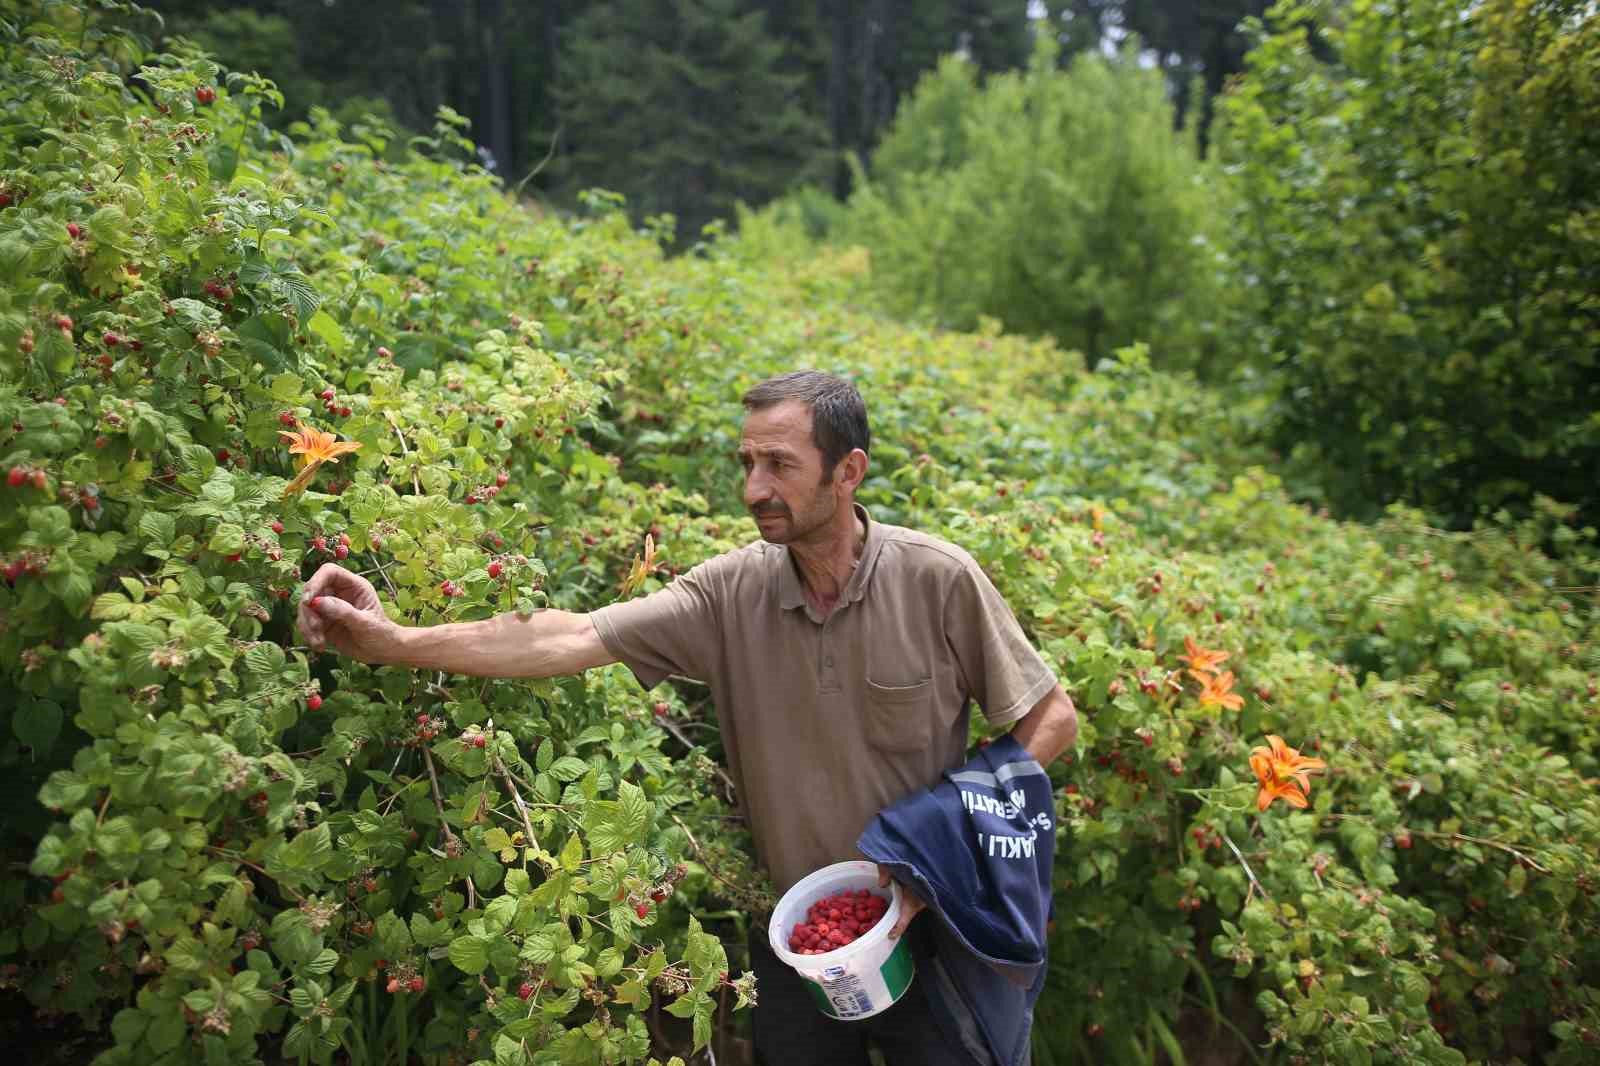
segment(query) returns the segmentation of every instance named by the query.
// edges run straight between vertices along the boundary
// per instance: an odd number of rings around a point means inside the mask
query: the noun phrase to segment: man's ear
[[[857,448],[841,459],[837,479],[842,481],[846,487],[853,491],[864,481],[868,465],[868,454],[861,449]]]

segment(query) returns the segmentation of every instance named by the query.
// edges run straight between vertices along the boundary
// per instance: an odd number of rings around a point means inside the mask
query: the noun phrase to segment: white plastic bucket
[[[873,928],[849,944],[820,955],[800,955],[788,949],[788,939],[795,925],[804,920],[809,906],[821,898],[841,892],[865,889],[881,894],[876,863],[851,860],[824,867],[796,883],[778,902],[769,925],[769,941],[775,955],[801,975],[822,1012],[840,1020],[858,1020],[881,1013],[899,1000],[911,984],[915,971],[914,960],[904,935],[892,941],[887,936],[900,915],[903,900],[899,884],[890,880],[890,902],[884,916]]]

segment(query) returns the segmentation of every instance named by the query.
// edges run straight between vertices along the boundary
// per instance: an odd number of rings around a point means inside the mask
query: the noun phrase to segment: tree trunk
[[[510,112],[509,74],[505,60],[506,19],[503,0],[478,0],[476,25],[480,70],[480,107],[481,123],[475,132],[480,142],[487,145],[493,156],[496,173],[504,177],[511,166],[513,149]]]
[[[849,137],[847,108],[848,74],[850,67],[850,23],[853,4],[851,0],[820,0],[822,15],[829,28],[831,46],[827,74],[827,109],[829,129],[835,149],[841,153],[852,147]],[[842,159],[835,172],[835,192],[841,199],[849,192],[849,172]]]

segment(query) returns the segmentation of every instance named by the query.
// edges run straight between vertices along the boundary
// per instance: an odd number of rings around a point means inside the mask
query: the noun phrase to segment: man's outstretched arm
[[[1043,766],[1047,767],[1076,743],[1078,728],[1076,709],[1071,699],[1058,684],[1037,703],[1014,727],[1012,734],[1023,747]]]
[[[509,613],[480,621],[424,627],[404,627],[387,618],[369,581],[333,563],[323,565],[306,585],[298,611],[298,624],[309,646],[319,651],[330,644],[340,653],[367,663],[397,665],[479,677],[534,678],[569,675],[617,661],[604,646],[588,615],[547,609],[526,616]]]

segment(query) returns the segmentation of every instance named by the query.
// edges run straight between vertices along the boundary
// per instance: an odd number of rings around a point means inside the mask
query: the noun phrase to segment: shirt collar
[[[841,605],[857,602],[862,598],[882,547],[883,537],[876,529],[865,507],[859,503],[854,503],[854,511],[861,520],[865,529],[865,540],[861,557],[853,572],[841,598]],[[780,607],[786,610],[806,606],[806,600],[798,569],[787,546],[779,546],[777,573],[778,591]]]

